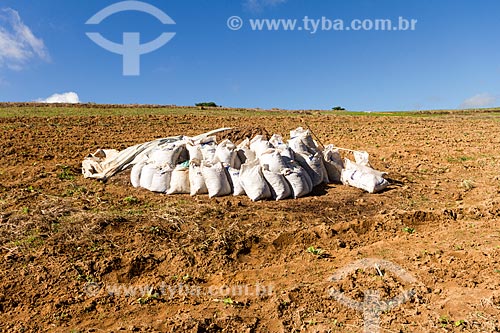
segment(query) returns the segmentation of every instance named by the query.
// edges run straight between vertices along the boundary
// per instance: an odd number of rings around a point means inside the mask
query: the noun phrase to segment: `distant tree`
[[[338,106],[336,106],[331,109],[334,111],[344,111],[345,109],[345,108]]]
[[[218,107],[218,105],[214,102],[199,102],[201,103],[196,103],[195,106],[200,107]]]

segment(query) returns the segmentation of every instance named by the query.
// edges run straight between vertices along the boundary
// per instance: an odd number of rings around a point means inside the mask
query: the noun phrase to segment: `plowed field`
[[[494,332],[500,330],[500,121],[495,113],[390,116],[380,115],[341,115],[313,112],[300,113],[272,112],[268,115],[232,112],[226,116],[220,112],[192,109],[180,114],[161,109],[150,114],[121,116],[87,116],[74,108],[74,116],[0,117],[0,332],[363,332],[363,313],[331,294],[332,289],[363,305],[368,290],[375,291],[384,302],[410,290],[412,296],[380,311],[380,332]],[[252,202],[246,197],[166,196],[131,187],[127,171],[105,183],[81,177],[80,162],[97,148],[121,148],[175,134],[195,135],[223,126],[287,135],[291,129],[308,125],[323,143],[369,151],[373,167],[387,172],[392,186],[378,195],[342,185],[321,185],[309,196],[295,200]],[[376,258],[380,264],[362,266],[362,258]],[[401,267],[400,271],[385,267],[380,259]],[[401,270],[415,278],[411,281]]]

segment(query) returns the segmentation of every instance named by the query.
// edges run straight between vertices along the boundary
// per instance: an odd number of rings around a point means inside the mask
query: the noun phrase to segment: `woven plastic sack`
[[[323,162],[323,156],[319,151],[314,154],[302,153],[295,153],[295,159],[306,171],[309,175],[313,185],[313,187],[318,185],[322,183],[329,183],[328,175]]]
[[[389,184],[387,180],[383,178],[385,173],[375,170],[372,168],[362,165],[353,162],[348,159],[345,159],[344,162],[345,167],[342,172],[341,176],[341,180],[344,185],[348,185],[362,189],[370,193],[376,193],[381,191],[386,188]]]
[[[132,168],[130,176],[131,183],[135,188],[140,187],[140,184],[141,172],[143,168],[146,163],[145,162],[142,162],[135,164]]]
[[[256,201],[271,198],[271,192],[269,186],[264,177],[262,171],[261,167],[258,160],[254,160],[246,163],[241,166],[240,177],[240,182],[247,195],[252,201]]]
[[[240,182],[240,171],[241,170],[230,167],[227,169],[230,176],[231,185],[233,194],[235,196],[244,195],[245,191],[242,186]]]
[[[269,166],[265,163],[262,167],[262,171],[265,179],[269,185],[271,192],[271,197],[276,200],[282,200],[291,196],[292,192],[291,188],[288,182],[285,178],[283,174],[275,172],[269,170]]]
[[[177,166],[172,172],[171,175],[169,188],[167,194],[190,194],[190,184],[189,171],[189,167],[186,166],[182,164]]]
[[[344,167],[343,160],[338,149],[337,149],[331,144],[325,147],[323,151],[324,160],[324,164],[328,175],[329,183],[341,183],[341,173]]]
[[[201,170],[206,186],[208,190],[209,197],[214,197],[223,196],[231,194],[231,186],[228,177],[227,172],[222,163],[211,164],[207,162],[203,161],[201,166]]]
[[[297,165],[290,168],[283,169],[283,175],[290,185],[292,192],[292,197],[297,198],[302,197],[308,195],[312,190],[312,183],[310,178],[306,171],[300,166]]]

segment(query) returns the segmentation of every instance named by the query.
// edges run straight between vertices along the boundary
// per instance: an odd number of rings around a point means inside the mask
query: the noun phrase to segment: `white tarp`
[[[133,146],[119,152],[115,150],[108,150],[110,151],[99,149],[97,152],[86,157],[82,163],[82,172],[85,178],[91,178],[105,180],[119,172],[124,170],[138,163],[147,159],[147,155],[153,150],[171,143],[182,140],[191,140],[195,141],[203,139],[220,132],[231,129],[232,128],[219,128],[219,129],[202,134],[191,138],[183,136],[176,136],[163,138]]]

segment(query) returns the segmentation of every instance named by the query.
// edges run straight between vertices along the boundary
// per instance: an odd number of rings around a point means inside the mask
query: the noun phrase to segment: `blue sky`
[[[500,95],[500,46],[498,34],[500,30],[500,2],[496,0],[467,1],[463,0],[349,0],[168,0],[144,1],[164,11],[175,21],[176,25],[164,25],[149,14],[131,11],[114,14],[95,27],[84,23],[101,9],[119,1],[99,0],[72,1],[64,0],[1,0],[0,5],[0,101],[31,101],[45,99],[56,93],[76,92],[81,102],[114,103],[143,103],[189,105],[202,101],[213,101],[223,106],[298,109],[327,109],[339,105],[351,110],[406,110],[496,106]],[[353,19],[390,19],[397,23],[399,17],[418,20],[415,31],[299,31],[252,31],[249,19],[296,19],[300,25],[305,15],[312,19],[342,19],[348,26]],[[111,53],[98,46],[86,36],[86,32],[98,32],[111,41],[121,43],[123,32],[140,32],[142,42],[149,42],[164,32],[176,32],[175,37],[161,48],[140,58],[141,72],[140,76],[122,76],[122,55]],[[227,27],[227,21],[230,16],[242,17],[243,27],[235,32]]]

